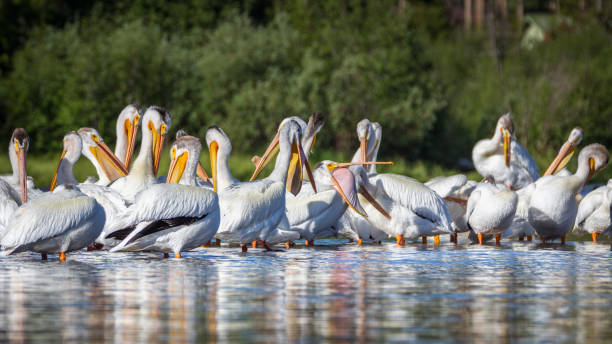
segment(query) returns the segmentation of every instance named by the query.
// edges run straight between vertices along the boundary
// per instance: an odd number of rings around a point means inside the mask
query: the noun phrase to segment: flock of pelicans
[[[112,252],[154,251],[180,258],[181,252],[222,242],[240,245],[245,252],[248,245],[272,250],[272,245],[283,244],[289,249],[297,239],[305,239],[305,246],[313,245],[315,239],[333,236],[348,238],[360,245],[363,241],[378,242],[393,236],[401,246],[408,240],[433,236],[436,245],[441,234],[450,234],[450,240],[457,244],[459,233],[468,233],[468,238],[480,244],[495,237],[498,245],[501,238],[530,240],[535,233],[544,242],[559,238],[564,244],[566,234],[572,229],[590,232],[595,242],[597,235],[611,231],[612,180],[597,189],[587,184],[592,176],[608,164],[609,152],[600,144],[590,144],[580,151],[577,170],[573,175],[565,169],[583,135],[581,128],[575,128],[543,176],[539,175],[536,163],[513,136],[513,124],[509,113],[500,117],[492,138],[479,141],[473,148],[473,162],[478,172],[486,178],[480,182],[470,181],[463,175],[435,178],[424,184],[403,175],[377,173],[376,166],[390,162],[376,162],[382,136],[382,126],[364,119],[356,125],[360,145],[349,164],[325,160],[310,168],[308,157],[323,125],[322,115],[314,114],[307,123],[297,117],[286,118],[280,124],[275,138],[262,156],[252,158],[256,166],[250,182],[240,182],[232,176],[227,162],[232,149],[229,137],[217,126],[208,127],[205,139],[210,155],[211,179],[198,161],[202,146],[199,139],[179,130],[170,149],[171,161],[167,177],[157,177],[162,147],[172,123],[167,109],[151,105],[143,114],[138,105],[128,105],[120,114],[117,123],[117,141],[114,154],[94,128],[84,128],[67,133],[63,140],[64,148],[49,192],[37,190],[25,171],[29,137],[20,127],[14,131],[9,144],[9,155],[14,174],[0,177],[0,247],[4,255],[27,251],[39,252],[45,260],[48,254],[59,254],[60,260],[66,260],[66,251],[107,249]],[[98,177],[78,184],[72,168],[82,154],[96,167]],[[128,172],[139,126],[142,130],[140,151]],[[269,177],[257,180],[263,169],[277,155],[275,166]]]

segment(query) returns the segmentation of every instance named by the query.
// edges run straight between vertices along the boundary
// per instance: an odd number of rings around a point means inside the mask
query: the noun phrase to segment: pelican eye
[[[173,147],[171,154],[173,160],[174,158],[175,160],[176,154],[176,148]]]
[[[154,125],[152,121],[149,121],[148,124],[148,129],[152,131],[154,130]]]
[[[19,145],[18,140],[15,139],[14,141],[15,145],[15,150],[18,151],[19,151]]]
[[[160,128],[160,134],[163,135],[164,135],[164,134],[166,130],[166,125],[164,124],[162,124]]]
[[[99,139],[97,135],[96,134],[92,134],[91,137],[93,141],[97,143],[98,141],[99,143]]]
[[[330,163],[332,164],[328,164],[326,165],[329,171],[332,171],[338,167],[338,165],[336,164]]]
[[[140,116],[137,114],[134,116],[134,126],[136,126],[138,124]]]

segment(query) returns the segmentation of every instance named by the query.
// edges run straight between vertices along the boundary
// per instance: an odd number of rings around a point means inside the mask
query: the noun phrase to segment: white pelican
[[[22,204],[19,193],[16,192],[7,182],[0,178],[0,239],[2,236],[2,234],[11,216],[16,209]],[[27,191],[22,192],[22,194],[26,195]]]
[[[612,230],[612,223],[611,219],[612,213],[612,179],[610,179],[607,184],[592,191],[585,196],[579,204],[574,227],[574,232],[586,232],[591,234],[594,244],[599,234],[605,234],[609,235]]]
[[[28,198],[35,198],[42,194],[42,191],[35,188],[33,180],[31,177],[25,175],[27,163],[27,152],[29,148],[29,137],[23,128],[16,128],[13,132],[9,144],[8,154],[13,173],[10,175],[6,175],[0,176],[0,178],[7,182],[15,191],[19,193],[23,203],[27,202]],[[28,192],[25,194],[21,191],[27,189]]]
[[[212,126],[207,130],[206,139],[210,153],[212,175],[214,190],[218,192],[221,211],[221,222],[216,237],[229,242],[241,244],[243,252],[247,250],[246,244],[261,239],[267,249],[266,239],[274,229],[278,228],[281,221],[287,221],[285,213],[285,188],[295,194],[300,191],[302,184],[302,169],[304,165],[309,172],[308,162],[301,147],[301,128],[295,121],[290,120],[282,123],[275,138],[259,162],[255,178],[272,156],[273,151],[279,150],[275,168],[267,178],[244,183],[239,182],[231,175],[228,165],[228,159],[231,152],[231,143],[226,134],[218,127]],[[311,182],[315,183],[311,176]]]
[[[352,165],[351,163],[337,163],[329,160],[325,160],[317,164],[313,172],[318,191],[307,196],[297,197],[286,197],[286,212],[289,223],[280,223],[279,228],[286,231],[297,231],[302,239],[306,239],[306,247],[314,242],[315,238],[320,237],[323,232],[327,233],[329,228],[336,225],[341,216],[345,213],[348,206],[359,216],[364,217],[368,216],[361,207],[360,202],[371,202],[377,210],[390,219],[389,215],[363,187],[363,180],[355,178],[352,171],[344,167]],[[366,200],[359,201],[357,194],[362,194]]]
[[[136,137],[140,124],[140,115],[142,112],[140,108],[137,104],[129,104],[123,109],[118,117],[116,125],[117,140],[114,153],[124,165],[126,169],[129,167],[136,141]]]
[[[434,242],[439,243],[439,234],[445,233],[449,234],[453,233],[450,215],[444,200],[431,189],[412,178],[394,174],[377,174],[376,165],[372,165],[368,177],[368,183],[365,187],[390,215],[392,219],[390,221],[379,213],[373,211],[372,207],[366,204],[364,208],[369,215],[368,220],[372,224],[389,235],[397,238],[398,245],[403,245],[406,238],[434,236]],[[360,142],[359,155],[363,162],[375,161],[379,146],[382,139],[382,128],[379,124],[372,126],[368,120],[363,120],[358,123],[357,132]]]
[[[41,258],[46,259],[46,255],[50,253],[60,253],[60,261],[64,261],[68,252],[82,249],[93,242],[101,232],[105,222],[105,214],[103,208],[92,198],[80,192],[77,187],[67,184],[58,187],[52,192],[46,193],[16,209],[9,221],[0,243],[3,255],[8,255],[29,250],[43,254]]]
[[[512,224],[512,220],[516,211],[518,201],[518,197],[516,193],[504,186],[498,186],[492,177],[487,177],[483,182],[479,183],[475,190],[471,193],[467,203],[466,218],[469,228],[477,234],[479,244],[482,245],[483,241],[483,235],[496,235],[496,244],[500,245],[501,234]]]
[[[583,148],[578,157],[578,167],[575,174],[567,177],[557,176],[546,176],[539,179],[534,183],[529,201],[528,218],[530,224],[536,231],[543,243],[556,238],[561,238],[561,242],[565,243],[565,236],[573,227],[577,213],[577,206],[576,195],[596,172],[604,168],[608,164],[609,154],[605,147],[599,144],[592,144]]]
[[[534,160],[512,135],[514,130],[514,126],[509,113],[499,117],[493,137],[490,139],[484,139],[477,142],[472,151],[472,157],[475,168],[483,177],[491,176],[495,179],[496,183],[502,183],[515,190],[520,189],[536,180],[539,176],[538,167]]]
[[[517,238],[522,242],[526,236],[528,241],[531,241],[535,230],[529,223],[528,216],[529,205],[531,194],[535,189],[535,185],[532,183],[517,191],[518,199],[518,203],[516,213],[511,226],[502,235],[503,238]],[[562,176],[571,176],[570,172],[565,167],[569,162],[577,146],[581,141],[584,133],[580,127],[575,127],[570,133],[567,141],[563,144],[556,157],[547,169],[543,176],[551,175]]]
[[[156,106],[151,106],[146,111],[142,120],[142,136],[141,145],[138,157],[136,158],[128,175],[118,179],[110,185],[112,189],[117,191],[129,202],[133,202],[137,194],[141,191],[152,185],[157,183],[156,177],[165,136],[171,125],[170,115],[166,109]]]
[[[212,183],[209,178],[209,177],[200,162],[198,160],[196,170],[196,174],[200,181],[196,181],[199,186],[203,186],[208,187],[212,189]],[[175,138],[178,139],[184,136],[189,136],[183,129],[179,129],[176,133]]]
[[[52,192],[58,185],[69,184],[76,184],[78,183],[73,173],[73,167],[80,157],[83,152],[99,173],[100,180],[112,180],[118,176],[117,171],[125,168],[121,162],[107,149],[101,147],[102,142],[97,137],[97,132],[89,128],[81,128],[78,133],[73,131],[66,134],[63,139],[64,149],[61,155],[59,164],[51,184],[50,189]],[[115,215],[125,210],[126,206],[125,202],[119,193],[105,186],[91,183],[83,183],[78,185],[80,191],[90,197],[95,198],[98,203],[104,208],[106,219],[104,229],[110,226],[114,223]],[[103,230],[100,236],[104,234]]]
[[[213,191],[196,185],[196,170],[202,145],[197,138],[190,136],[181,136],[173,145],[170,150],[171,162],[167,178],[167,184],[155,184],[139,193],[136,197],[136,202],[126,210],[122,217],[105,238],[118,238],[123,239],[121,243],[110,250],[111,252],[152,250],[166,253],[173,252],[175,258],[181,258],[181,251],[190,250],[210,241],[219,227],[220,215],[218,197]]]

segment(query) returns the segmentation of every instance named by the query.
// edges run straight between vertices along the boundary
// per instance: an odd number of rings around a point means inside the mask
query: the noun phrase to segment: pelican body
[[[108,238],[124,239],[118,245],[112,248],[110,252],[152,250],[167,253],[173,252],[176,258],[181,258],[181,252],[193,249],[210,241],[217,231],[220,220],[219,204],[217,194],[207,188],[203,188],[196,185],[196,172],[201,148],[201,144],[197,138],[186,135],[176,140],[170,151],[171,163],[167,178],[167,184],[155,184],[139,193],[134,204],[127,209],[123,219],[119,221],[120,225],[114,225],[119,229],[108,234]]]
[[[529,222],[543,241],[559,238],[564,242],[565,236],[574,225],[578,209],[576,196],[592,176],[607,165],[609,154],[604,146],[597,144],[592,144],[582,149],[578,157],[578,168],[575,174],[567,177],[557,176],[545,176],[536,181],[529,201],[528,218]]]
[[[479,245],[483,243],[483,235],[497,235],[496,243],[498,244],[502,233],[511,225],[517,208],[518,200],[516,193],[508,189],[504,186],[495,185],[493,178],[487,178],[484,182],[480,183],[470,195],[467,205],[466,216],[467,223],[470,229],[474,231],[478,236]]]
[[[514,130],[514,126],[510,114],[505,114],[499,118],[493,137],[489,139],[480,140],[474,147],[472,153],[472,158],[476,169],[483,177],[492,176],[496,183],[502,183],[515,190],[520,189],[531,183],[539,178],[539,174],[537,164],[524,148],[520,145],[516,139],[512,137]]]
[[[578,209],[574,227],[574,231],[579,232],[585,232],[591,234],[594,242],[597,242],[597,235],[604,234],[610,235],[612,231],[612,179],[610,179],[607,184],[592,191],[585,196],[580,203]]]

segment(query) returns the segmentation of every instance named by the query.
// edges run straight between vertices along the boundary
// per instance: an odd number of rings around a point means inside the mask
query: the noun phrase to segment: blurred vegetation
[[[612,3],[605,1],[494,0],[268,1],[254,0],[232,1],[212,0],[172,2],[157,0],[116,1],[112,2],[11,0],[0,2],[0,85],[1,137],[9,138],[14,127],[25,127],[31,137],[30,174],[50,181],[61,146],[61,138],[67,131],[86,126],[96,127],[109,142],[113,142],[116,117],[127,103],[167,106],[173,118],[171,134],[180,127],[203,139],[207,126],[217,124],[231,136],[235,152],[231,167],[238,178],[248,178],[252,168],[248,157],[261,153],[283,117],[294,114],[305,117],[318,110],[328,117],[312,161],[322,158],[346,159],[357,146],[355,124],[364,116],[383,125],[382,159],[397,162],[390,170],[411,175],[421,180],[466,169],[459,159],[471,160],[471,149],[478,139],[491,135],[498,116],[512,111],[518,140],[526,146],[544,170],[574,125],[585,128],[585,144],[597,141],[612,149],[612,63]],[[93,167],[79,167],[77,176],[93,175]],[[599,174],[598,181],[612,177],[610,168]],[[9,170],[2,155],[0,174]],[[473,12],[465,13],[465,4],[472,4]]]

